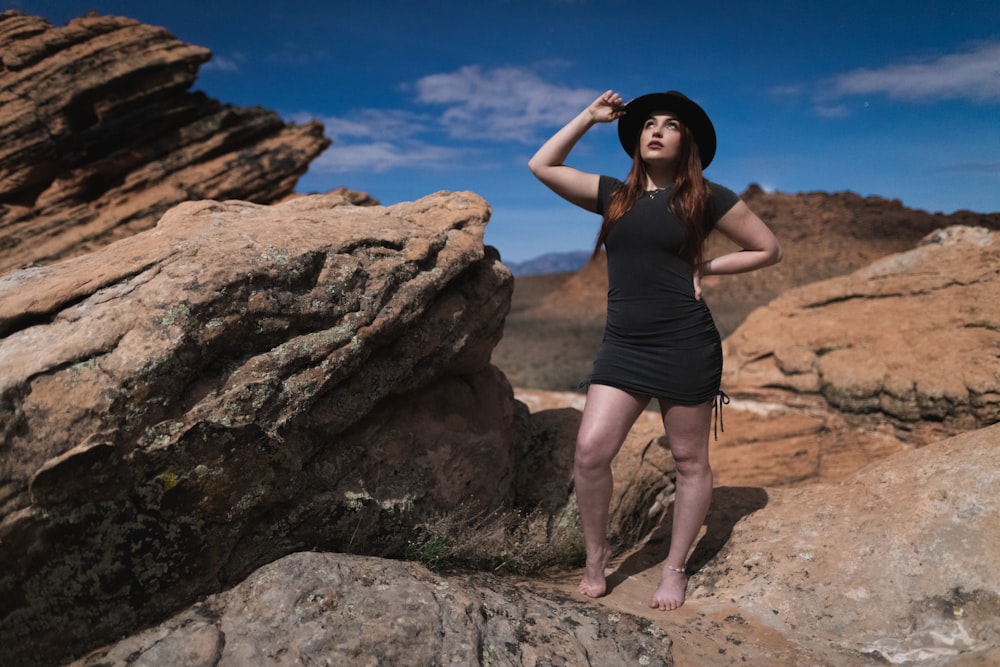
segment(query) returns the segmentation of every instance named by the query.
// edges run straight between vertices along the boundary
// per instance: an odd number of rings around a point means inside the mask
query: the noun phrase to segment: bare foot
[[[580,593],[585,596],[593,598],[601,597],[605,594],[607,586],[605,571],[611,556],[611,549],[609,545],[605,544],[602,550],[592,558],[588,555],[584,575],[578,587]]]
[[[661,582],[654,594],[650,603],[651,608],[662,610],[674,610],[682,606],[685,601],[688,578],[685,573],[675,571],[664,567],[661,577]]]

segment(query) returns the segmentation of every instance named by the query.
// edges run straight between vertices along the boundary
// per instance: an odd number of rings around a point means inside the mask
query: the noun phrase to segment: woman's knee
[[[708,477],[713,475],[712,469],[707,461],[689,461],[682,463],[678,462],[675,469],[678,479],[690,479]]]
[[[711,473],[707,446],[703,447],[694,447],[676,446],[671,448],[672,457],[674,461],[676,473],[680,476],[697,476]]]
[[[610,465],[620,445],[612,442],[606,436],[581,432],[577,437],[574,460],[575,467],[584,470],[604,469]]]

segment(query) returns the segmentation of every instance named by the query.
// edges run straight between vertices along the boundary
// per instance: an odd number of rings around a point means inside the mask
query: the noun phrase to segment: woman
[[[536,178],[563,198],[604,218],[594,253],[606,248],[609,280],[607,325],[602,346],[594,365],[576,445],[574,481],[587,555],[585,572],[578,589],[584,595],[597,598],[606,592],[605,570],[611,555],[606,529],[613,483],[611,465],[631,427],[653,396],[657,398],[677,474],[670,547],[650,607],[674,610],[684,603],[687,583],[686,560],[708,511],[714,482],[708,456],[712,409],[720,393],[722,358],[720,335],[701,296],[700,280],[703,276],[747,272],[781,261],[781,249],[773,233],[732,191],[704,179],[702,171],[714,157],[716,142],[714,127],[701,107],[677,91],[644,95],[625,105],[620,95],[608,90],[550,138],[528,162]],[[592,126],[617,120],[619,138],[633,165],[625,181],[580,171],[564,164],[572,148]],[[744,250],[707,259],[703,257],[705,237],[715,228]]]

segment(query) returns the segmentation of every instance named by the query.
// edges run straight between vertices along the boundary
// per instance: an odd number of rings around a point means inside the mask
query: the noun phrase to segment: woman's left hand
[[[694,295],[697,300],[701,300],[702,296],[701,281],[701,271],[700,267],[695,270],[693,275]]]

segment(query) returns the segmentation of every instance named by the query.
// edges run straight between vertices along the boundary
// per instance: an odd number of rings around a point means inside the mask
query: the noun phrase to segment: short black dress
[[[607,323],[601,348],[594,363],[590,383],[604,385],[682,405],[697,405],[714,400],[720,389],[722,366],[721,338],[707,304],[694,296],[693,264],[683,256],[686,234],[683,224],[668,208],[670,188],[646,194],[611,227],[605,242],[608,267]],[[712,226],[739,201],[738,196],[731,190],[710,182],[711,199],[709,220]],[[605,211],[614,190],[622,181],[601,175],[599,190],[599,213]]]

